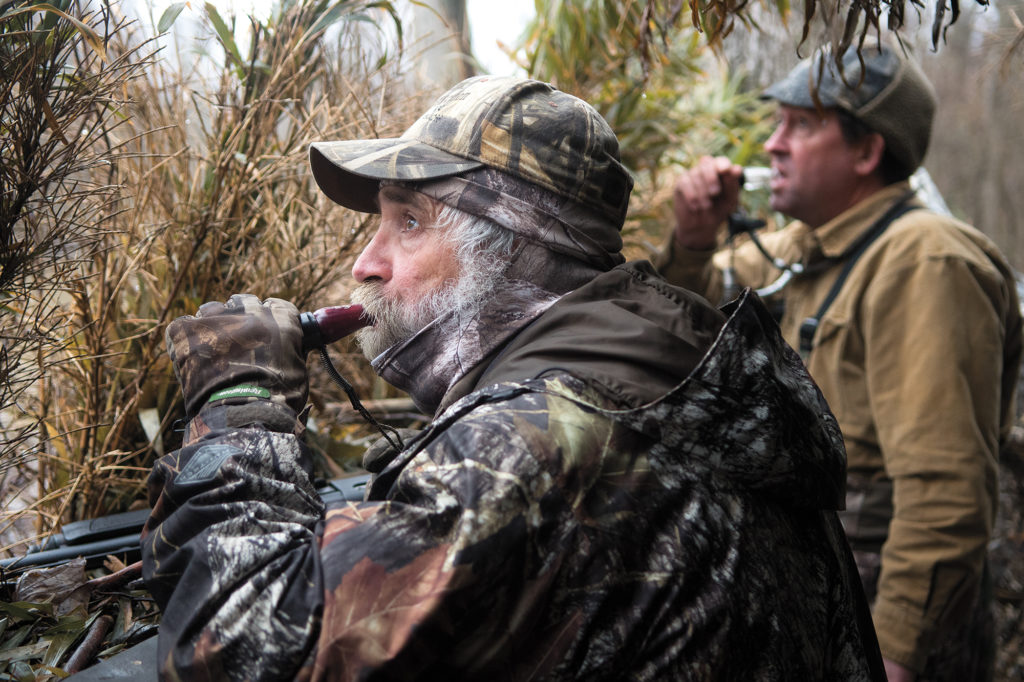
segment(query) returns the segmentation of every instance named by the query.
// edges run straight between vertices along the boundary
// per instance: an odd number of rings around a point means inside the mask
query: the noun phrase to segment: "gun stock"
[[[33,547],[23,556],[0,560],[0,567],[6,575],[17,575],[27,570],[56,566],[79,557],[86,559],[86,569],[101,567],[107,556],[114,555],[129,565],[141,558],[141,531],[151,512],[147,509],[109,515],[104,517],[65,524],[59,533],[51,537],[41,544]],[[362,501],[369,474],[333,479],[317,490],[327,506],[345,501]]]

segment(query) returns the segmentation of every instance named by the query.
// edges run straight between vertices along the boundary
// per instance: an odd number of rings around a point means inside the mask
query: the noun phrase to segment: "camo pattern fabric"
[[[443,94],[428,111],[413,124],[404,136],[456,154],[462,154],[583,203],[620,220],[625,217],[632,180],[619,161],[618,141],[610,126],[588,103],[540,81],[510,77],[481,76],[463,81]]]
[[[179,317],[168,325],[165,335],[168,352],[183,394],[188,418],[195,417],[211,397],[224,389],[235,389],[216,402],[237,405],[259,400],[269,400],[299,413],[305,405],[308,389],[305,359],[300,350],[302,334],[298,310],[290,302],[273,298],[263,301],[250,294],[235,294],[224,303],[210,302],[202,305],[195,316]]]
[[[563,198],[553,192],[500,171],[486,168],[427,183],[411,183],[410,188],[470,214],[487,218],[533,243],[591,264],[603,271],[624,262],[620,229],[621,222],[611,221],[606,214],[594,213],[581,204]]]
[[[160,680],[291,680],[311,648],[319,627],[323,596],[320,559],[316,552],[325,507],[311,481],[311,456],[296,436],[254,428],[218,431],[161,459],[149,477],[151,517],[143,531],[143,572],[152,595],[162,606],[158,660]],[[230,409],[223,405],[209,408],[212,413]]]
[[[450,407],[375,476],[364,501],[321,511],[309,480],[309,453],[298,438],[255,428],[216,433],[159,461],[150,482],[153,514],[144,537],[144,574],[164,613],[158,649],[164,679],[331,680],[409,679],[518,680],[884,680],[884,673],[859,581],[834,510],[841,502],[844,458],[839,432],[820,395],[755,298],[741,300],[696,370],[662,399],[636,409],[612,409],[604,395],[569,372],[553,371],[530,381],[500,383],[468,394]]]

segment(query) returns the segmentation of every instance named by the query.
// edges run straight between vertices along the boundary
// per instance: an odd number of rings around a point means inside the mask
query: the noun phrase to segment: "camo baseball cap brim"
[[[379,213],[376,196],[381,181],[423,182],[461,174],[487,166],[535,184],[593,210],[602,212],[622,226],[634,180],[619,160],[618,140],[608,124],[589,104],[546,83],[525,78],[479,76],[461,82],[443,94],[400,138],[313,143],[310,149],[310,163],[314,178],[324,193],[335,202],[357,211]]]
[[[313,143],[310,150],[310,165],[317,184],[330,199],[343,206],[360,212],[379,213],[377,194],[381,181],[417,182],[444,178],[480,168],[482,163],[454,155],[430,145],[403,137],[368,140],[340,141]]]
[[[865,45],[858,51],[857,46],[849,46],[838,63],[829,47],[821,49],[813,56],[801,62],[782,79],[765,90],[761,98],[775,100],[784,105],[805,108],[838,108],[846,111],[883,137],[890,152],[911,171],[919,166],[928,149],[936,101],[933,87],[916,63],[899,47],[883,42],[876,45]]]

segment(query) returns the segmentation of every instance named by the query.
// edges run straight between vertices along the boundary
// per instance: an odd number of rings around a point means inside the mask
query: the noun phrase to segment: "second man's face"
[[[764,146],[771,157],[772,174],[771,185],[771,204],[773,209],[807,223],[812,227],[818,227],[836,216],[850,206],[849,194],[856,177],[854,166],[857,156],[857,149],[846,142],[843,136],[837,114],[832,109],[820,113],[816,110],[780,105],[776,129]]]

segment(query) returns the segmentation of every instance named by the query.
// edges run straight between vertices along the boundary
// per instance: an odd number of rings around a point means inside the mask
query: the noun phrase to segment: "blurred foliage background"
[[[398,136],[441,90],[473,72],[464,0],[282,0],[263,16],[240,14],[219,2],[174,3],[151,18],[110,2],[0,0],[0,452],[0,555],[13,556],[70,521],[146,506],[145,478],[155,458],[180,444],[181,398],[166,357],[162,335],[167,322],[238,291],[285,298],[306,310],[347,301],[350,265],[372,232],[374,219],[333,206],[315,187],[306,165],[307,146],[314,140]],[[673,174],[702,154],[724,154],[743,164],[765,164],[760,145],[770,132],[770,107],[756,99],[760,89],[820,43],[857,41],[868,31],[898,30],[922,57],[943,101],[928,166],[954,210],[994,237],[1019,266],[1024,260],[1020,234],[1024,104],[1021,84],[1021,0],[1010,0],[993,14],[971,4],[951,27],[952,14],[913,0],[808,2],[794,13],[786,1],[682,0],[534,0],[536,16],[520,37],[507,36],[508,51],[526,73],[594,103],[618,133],[625,162],[637,179],[624,237],[628,257],[648,257],[665,236]],[[352,471],[371,432],[347,419],[347,399],[312,361],[310,436],[324,477]],[[19,624],[20,640],[4,639],[0,652],[0,674],[45,675],[57,670],[69,651],[67,632],[94,622],[80,614],[72,626],[38,606],[0,614],[0,623]],[[365,399],[395,397],[346,341],[330,349],[334,361]],[[62,636],[60,652],[25,643],[46,628]],[[126,602],[117,601],[122,632]]]

